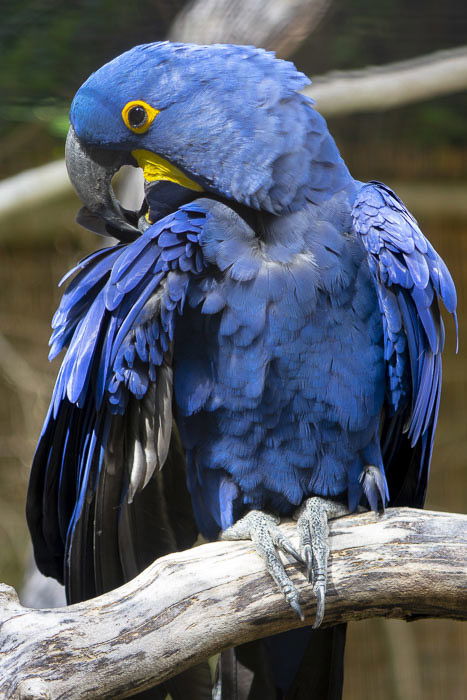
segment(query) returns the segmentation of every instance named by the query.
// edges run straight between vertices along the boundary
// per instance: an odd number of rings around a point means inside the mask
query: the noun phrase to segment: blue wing
[[[437,300],[442,299],[447,310],[456,317],[456,294],[455,287],[447,267],[420,230],[417,223],[397,196],[386,185],[371,181],[358,192],[352,213],[355,232],[360,235],[368,254],[369,267],[374,277],[384,329],[384,353],[387,379],[386,410],[382,439],[383,452],[392,505],[423,506],[439,406],[441,382],[441,355],[444,343],[444,328]]]
[[[176,435],[172,435],[172,380],[171,357],[176,318],[182,311],[190,277],[201,272],[205,265],[197,242],[207,213],[193,202],[151,226],[134,242],[101,250],[84,259],[70,274],[77,273],[65,292],[53,320],[51,359],[67,346],[33,463],[28,498],[27,513],[38,565],[44,573],[66,582],[69,600],[83,599],[121,584],[122,580],[133,576],[159,554],[149,550],[138,563],[133,543],[149,540],[141,519],[146,511],[150,519],[158,501],[154,489],[168,488],[158,482],[157,471],[166,460],[183,462]],[[187,528],[184,537],[189,537],[195,526]],[[178,546],[167,541],[167,552]],[[139,507],[132,507],[134,498],[140,500]],[[168,527],[166,523],[160,526],[166,534]],[[187,523],[180,523],[180,533]]]

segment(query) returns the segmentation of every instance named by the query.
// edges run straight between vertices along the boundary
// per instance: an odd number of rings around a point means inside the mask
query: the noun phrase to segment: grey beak
[[[132,214],[122,208],[116,197],[112,187],[112,178],[121,167],[128,162],[125,154],[117,151],[90,146],[84,146],[79,140],[74,129],[70,127],[66,141],[65,154],[66,165],[69,177],[78,195],[85,206],[78,215],[78,221],[95,232],[116,237],[122,241],[129,242],[138,237],[141,233],[137,226],[136,217],[134,223],[128,218]]]

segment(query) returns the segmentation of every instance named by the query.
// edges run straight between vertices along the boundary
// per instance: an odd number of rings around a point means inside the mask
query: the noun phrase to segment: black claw
[[[325,607],[325,588],[322,586],[318,586],[315,591],[316,596],[317,600],[316,607],[316,614],[315,621],[313,625],[313,629],[319,628],[322,622],[324,617]]]
[[[312,582],[313,576],[313,554],[312,549],[310,545],[305,545],[303,550],[305,559],[307,577],[309,582]]]
[[[293,601],[289,601],[289,603],[292,608],[302,622],[304,621],[305,617],[302,609],[299,602],[295,600],[291,600]]]
[[[297,562],[303,564],[305,563],[303,558],[287,540],[283,540],[281,544],[282,549],[292,556]]]

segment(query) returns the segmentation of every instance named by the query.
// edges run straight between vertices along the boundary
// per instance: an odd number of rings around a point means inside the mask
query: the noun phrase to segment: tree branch
[[[3,585],[0,595],[0,674],[3,698],[120,698],[164,680],[222,649],[270,634],[302,625],[277,591],[250,543],[217,542],[162,558],[129,583],[98,598],[65,608],[49,610],[30,610],[20,605],[13,589]],[[324,624],[381,616],[412,620],[422,616],[467,620],[467,516],[407,509],[393,509],[378,517],[371,513],[350,516],[333,522],[331,526],[331,556]],[[313,621],[315,608],[313,593],[297,564],[288,563],[288,570],[300,591],[309,624]],[[289,535],[295,531],[291,523],[284,526]]]
[[[44,204],[73,190],[67,174],[65,160],[58,160],[25,171],[0,181],[0,218],[5,219],[21,215],[25,209],[29,210]]]
[[[467,87],[467,45],[458,48],[437,52],[405,61],[374,67],[368,67],[361,70],[341,72],[337,71],[315,78],[311,86],[305,89],[304,93],[316,100],[318,110],[327,117],[345,115],[360,112],[383,111],[428,99],[462,91]]]
[[[221,43],[244,44],[252,44],[258,47],[275,50],[279,56],[286,57],[292,54],[316,28],[331,3],[331,0],[269,0],[266,9],[264,0],[196,0],[181,11],[175,20],[169,33],[169,38],[174,41],[191,42],[202,44]]]

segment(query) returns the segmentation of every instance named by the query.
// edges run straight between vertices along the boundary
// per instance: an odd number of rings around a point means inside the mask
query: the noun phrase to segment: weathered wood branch
[[[0,685],[2,698],[121,698],[161,681],[226,647],[302,625],[276,590],[250,543],[218,542],[161,558],[128,584],[98,598],[74,606],[49,610],[30,610],[20,605],[13,589],[4,585],[0,592]],[[324,624],[381,616],[412,620],[421,617],[438,617],[467,620],[467,516],[407,509],[394,509],[381,516],[366,513],[334,521],[331,527],[331,556]],[[306,625],[313,621],[315,605],[312,591],[297,563],[288,563],[288,570],[299,589],[307,616]],[[283,530],[293,534],[293,524],[285,524]]]

